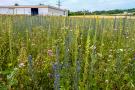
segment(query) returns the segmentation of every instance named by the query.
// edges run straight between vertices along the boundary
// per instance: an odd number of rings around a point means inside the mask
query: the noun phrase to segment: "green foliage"
[[[45,5],[43,4],[39,3],[41,4],[38,5]]]
[[[17,4],[16,2],[14,6],[19,6],[18,2]]]
[[[62,64],[60,69],[57,69],[61,72],[56,74],[55,75],[59,75],[60,79],[58,83],[60,84],[60,89],[62,90],[66,89],[67,90],[74,90],[77,88],[80,90],[87,90],[91,89],[98,90],[108,90],[123,89],[132,90],[135,84],[134,80],[134,76],[132,72],[130,72],[134,70],[133,64],[135,44],[134,39],[134,23],[133,25],[134,20],[122,19],[109,19],[103,18],[105,19],[93,18],[75,18],[63,17],[37,16],[39,17],[31,16],[0,16],[0,25],[1,23],[0,30],[0,61],[1,59],[0,66],[1,64],[0,71],[0,83],[5,83],[0,85],[1,89],[10,89],[10,85],[12,90],[14,88],[17,90],[39,90],[39,88],[42,90],[51,90],[55,88],[53,88],[55,77],[54,79],[54,70],[52,70],[54,63],[59,60],[58,64]],[[35,68],[34,74],[39,78],[34,81],[28,67],[30,62],[28,62],[28,55],[32,55],[33,63],[30,64]],[[117,70],[117,54],[121,54],[121,67]],[[77,69],[75,61],[80,61],[80,67]],[[19,67],[17,74],[16,71],[18,70],[9,70],[10,68]],[[69,45],[66,45],[66,39],[69,35]],[[56,46],[59,46],[59,53],[56,53]],[[24,66],[20,66],[19,63],[24,63]],[[9,49],[9,41],[12,47]],[[11,63],[11,56],[13,59],[13,63]],[[9,22],[10,24],[10,32],[9,34]],[[48,53],[51,49],[53,53]],[[78,82],[73,84],[74,80]],[[15,80],[19,80],[18,81],[17,85]],[[70,67],[69,66],[67,70],[68,63],[69,63]],[[79,11],[80,14],[84,12]],[[12,56],[10,49],[12,49]],[[68,58],[70,61],[66,62]],[[68,10],[69,14],[72,13]],[[103,10],[102,13],[106,13]],[[94,13],[100,13],[99,11]],[[65,48],[68,50],[65,52]],[[63,67],[67,69],[65,71]],[[48,73],[51,74],[49,77]],[[88,11],[85,12],[88,14]]]
[[[15,70],[10,70],[0,71],[0,74],[7,74],[7,85],[5,82],[4,85],[1,85],[0,83],[0,88],[3,90],[7,90],[8,89],[12,86],[16,84],[17,84],[16,80],[14,80],[14,75],[17,73],[18,69],[16,68],[13,69]]]
[[[126,9],[122,10],[118,9],[106,11],[105,10],[99,11],[95,11],[91,12],[87,10],[85,11],[86,13],[86,15],[97,15],[106,14],[104,15],[111,14],[117,14],[126,12],[131,13],[131,12],[135,12],[135,8],[131,9]],[[82,11],[70,12],[68,9],[69,16],[78,15],[84,15],[84,11]]]

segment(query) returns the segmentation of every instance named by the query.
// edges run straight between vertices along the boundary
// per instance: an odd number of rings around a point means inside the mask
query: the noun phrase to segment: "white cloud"
[[[117,9],[121,8],[126,9],[125,6],[129,6],[129,9],[131,5],[133,8],[133,6],[135,2],[135,0],[114,0],[116,1],[112,0],[60,0],[61,2],[61,6],[62,4],[61,8],[63,9],[67,9],[71,11],[82,11],[84,7],[85,10],[93,11],[98,10],[110,10]],[[49,1],[41,0],[0,0],[0,6],[7,5],[15,5],[13,4],[18,3],[20,5],[39,5],[41,3],[46,5],[50,5],[55,7],[59,7],[56,5],[58,0],[47,0]]]
[[[77,0],[69,0],[72,2],[77,2]]]

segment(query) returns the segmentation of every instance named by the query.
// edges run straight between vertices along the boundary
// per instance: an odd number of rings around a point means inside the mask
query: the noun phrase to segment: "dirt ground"
[[[114,17],[119,18],[125,18],[125,16],[109,16],[105,15],[95,15],[95,18],[97,18],[97,17],[98,16],[98,18],[103,18],[103,17],[106,18],[116,18]],[[94,15],[85,15],[86,18],[91,18],[89,17],[94,18]],[[79,15],[77,16],[68,16],[71,17],[85,17],[83,15]],[[135,19],[135,16],[131,16],[131,18],[131,19]],[[130,16],[127,16],[127,20],[128,18],[129,20]]]

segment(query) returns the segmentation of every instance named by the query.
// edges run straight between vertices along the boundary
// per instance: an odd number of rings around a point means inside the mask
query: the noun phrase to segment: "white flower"
[[[116,30],[118,29],[113,29]]]
[[[101,57],[102,57],[102,54],[100,53],[96,53]]]
[[[106,84],[108,81],[109,80],[105,80]]]
[[[82,39],[82,37],[79,38]]]
[[[119,51],[123,51],[123,49],[118,49]]]
[[[103,46],[105,45],[103,44],[102,44]]]
[[[109,59],[108,61],[110,61]]]
[[[31,44],[32,46],[36,44]]]
[[[134,40],[133,37],[132,40]]]
[[[107,72],[107,69],[104,70]]]
[[[78,45],[78,47],[81,47],[81,45]]]

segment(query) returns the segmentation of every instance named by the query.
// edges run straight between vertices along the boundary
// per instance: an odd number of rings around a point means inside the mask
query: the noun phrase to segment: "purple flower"
[[[47,75],[48,77],[52,75],[53,74],[48,73]]]
[[[47,50],[44,50],[45,53]]]
[[[135,58],[135,54],[134,52],[134,56]]]
[[[24,63],[21,63],[18,65],[22,66],[23,65],[24,67]]]

